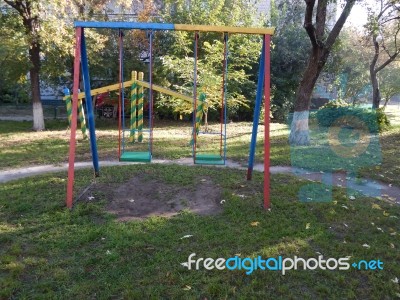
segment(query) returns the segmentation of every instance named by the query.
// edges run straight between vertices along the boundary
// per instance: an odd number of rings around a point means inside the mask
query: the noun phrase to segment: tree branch
[[[326,22],[326,13],[328,0],[319,0],[317,5],[316,20],[316,33],[317,43],[322,43],[323,36],[324,34]]]
[[[379,57],[379,44],[376,39],[377,38],[375,34],[373,37],[373,41],[374,49],[375,51],[374,56],[370,64],[370,71],[371,73],[374,72],[376,73],[376,69],[375,67]]]
[[[326,49],[331,49],[335,41],[341,30],[349,15],[353,6],[355,5],[356,0],[347,0],[346,4],[339,18],[336,22],[327,39],[325,46]]]
[[[387,60],[381,65],[377,68],[375,69],[375,73],[377,73],[383,69],[389,64],[394,61],[397,56],[398,56],[399,52],[399,51],[400,50],[396,51],[396,53],[389,57],[389,59]]]
[[[305,0],[306,4],[306,9],[304,21],[304,25],[303,25],[309,37],[312,44],[313,48],[317,48],[318,46],[316,35],[316,31],[314,26],[312,22],[313,11],[315,3],[315,0]]]
[[[4,2],[13,8],[18,11],[17,3],[13,1],[8,0],[4,0]]]

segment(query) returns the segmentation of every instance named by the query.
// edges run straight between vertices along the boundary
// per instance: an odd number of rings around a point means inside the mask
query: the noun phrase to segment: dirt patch
[[[108,211],[116,215],[118,220],[142,219],[152,216],[172,217],[183,210],[187,210],[200,215],[210,215],[217,214],[222,211],[221,198],[221,188],[213,183],[211,179],[199,179],[193,186],[185,187],[166,183],[159,180],[150,180],[141,175],[131,178],[128,182],[116,187],[110,192],[110,186],[106,187],[102,187],[96,186],[96,190],[106,194],[109,201],[106,207]]]

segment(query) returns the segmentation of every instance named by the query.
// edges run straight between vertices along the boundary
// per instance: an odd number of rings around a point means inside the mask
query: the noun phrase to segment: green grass
[[[318,171],[334,171],[338,169],[352,170],[359,176],[364,176],[400,186],[400,169],[397,156],[397,150],[400,146],[400,125],[393,126],[390,130],[380,134],[376,143],[371,143],[363,155],[344,159],[335,154],[332,150],[326,137],[326,128],[317,128],[311,123],[312,137],[312,145],[308,147],[290,147],[288,143],[288,133],[287,126],[279,124],[271,124],[271,165],[291,165],[309,168]],[[0,166],[0,170],[34,165],[67,163],[68,159],[69,140],[70,134],[65,120],[47,120],[46,124],[47,130],[43,132],[31,132],[31,122],[0,121],[0,138],[2,142]],[[175,122],[157,121],[154,133],[153,158],[166,159],[176,159],[191,156],[191,149],[189,145],[191,129],[191,124],[184,122]],[[246,165],[248,157],[252,123],[234,123],[228,124],[227,157]],[[100,160],[118,160],[118,134],[116,120],[96,120],[98,152]],[[91,157],[89,142],[83,139],[79,130],[77,134],[78,139],[76,154],[76,161],[90,161]],[[200,138],[199,147],[199,153],[213,153],[219,150],[219,138],[215,136]],[[263,162],[263,126],[260,126],[256,151],[256,161]],[[147,142],[139,146],[127,146],[127,151],[148,151]],[[210,125],[211,130],[217,131],[219,124]]]
[[[400,288],[391,280],[400,277],[399,207],[373,199],[363,198],[348,200],[343,190],[334,188],[334,201],[326,203],[302,203],[297,200],[298,190],[307,183],[289,176],[271,176],[272,212],[262,211],[262,174],[255,173],[253,182],[245,181],[243,171],[216,168],[169,166],[151,164],[104,168],[96,184],[120,185],[136,174],[145,174],[148,180],[183,187],[198,184],[197,179],[205,176],[222,187],[222,198],[226,200],[222,214],[214,216],[198,216],[186,211],[171,219],[155,217],[142,221],[118,222],[103,209],[109,199],[100,192],[94,194],[96,201],[78,203],[70,213],[64,206],[66,178],[64,173],[41,176],[0,185],[0,298],[37,299],[121,299],[297,299],[393,299],[399,296]],[[226,258],[238,254],[242,257],[279,256],[318,257],[317,251],[325,256],[338,258],[350,255],[352,260],[367,259],[379,259],[384,262],[384,271],[290,271],[284,276],[277,272],[256,270],[250,276],[241,271],[215,271],[189,271],[180,265],[193,252],[198,257]],[[91,170],[77,171],[75,190],[77,194],[90,183]],[[194,235],[190,238],[181,239],[184,235]]]
[[[51,120],[46,122],[47,131],[41,132],[31,132],[31,122],[0,121],[0,137],[2,144],[0,155],[5,159],[0,160],[0,169],[7,169],[32,165],[64,163],[68,161],[69,153],[69,143],[70,133],[67,129],[67,122],[62,120]],[[153,158],[166,159],[176,159],[186,157],[191,157],[191,149],[189,145],[191,134],[191,124],[187,122],[174,122],[156,121],[154,131]],[[252,124],[248,123],[232,123],[228,125],[227,152],[228,158],[240,161],[246,164],[249,150]],[[118,160],[118,137],[117,122],[113,120],[96,120],[96,132],[99,160]],[[286,126],[279,124],[272,124],[272,164],[289,164],[289,149],[286,138],[287,134]],[[211,136],[200,136],[198,144],[198,152],[209,153],[219,152],[219,136],[213,135]],[[83,140],[80,130],[77,134],[76,161],[83,161],[91,160],[90,146],[88,140]],[[259,140],[257,144],[256,158],[259,162],[263,160],[263,126],[260,126]],[[131,151],[148,151],[147,135],[143,144],[127,145],[126,150]],[[210,125],[210,130],[217,131],[219,124]]]

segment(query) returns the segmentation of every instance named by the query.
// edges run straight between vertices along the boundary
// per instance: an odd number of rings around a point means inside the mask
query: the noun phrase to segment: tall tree
[[[39,78],[41,63],[40,54],[41,50],[40,37],[40,21],[39,17],[40,9],[40,5],[39,1],[31,0],[16,0],[14,1],[8,0],[3,1],[17,11],[21,18],[25,31],[26,36],[29,46],[29,60],[31,64],[29,72],[31,87],[31,93],[33,108],[33,130],[37,131],[44,130],[45,128],[42,106],[40,96],[40,78]]]
[[[308,145],[310,141],[308,124],[309,114],[309,110],[311,102],[311,96],[317,79],[326,63],[333,46],[354,5],[357,0],[346,0],[342,12],[330,31],[327,25],[328,13],[328,0],[305,0],[306,6],[304,20],[304,27],[311,43],[311,47],[307,66],[304,72],[299,86],[296,93],[294,111],[289,140],[292,145]]]
[[[0,32],[0,57],[0,102],[12,102],[21,100],[25,100],[27,90],[26,79],[26,75],[29,70],[29,64],[24,41],[24,36],[19,27],[18,17],[15,13],[11,14],[9,11],[3,13],[0,9],[0,28],[3,28]]]
[[[271,50],[271,110],[274,120],[285,121],[289,112],[293,109],[296,89],[299,84],[299,79],[307,64],[308,45],[307,34],[301,30],[304,9],[305,5],[303,0],[274,1],[272,0],[270,12],[271,25],[276,28],[273,38],[273,46]]]
[[[396,0],[380,0],[377,4],[378,9],[376,11],[370,7],[369,12],[369,21],[366,27],[367,28],[367,32],[372,41],[374,52],[369,68],[371,84],[372,84],[373,100],[373,108],[379,108],[381,100],[381,95],[379,87],[378,73],[394,61],[398,56],[400,52],[400,44],[398,40],[400,36],[400,1]]]

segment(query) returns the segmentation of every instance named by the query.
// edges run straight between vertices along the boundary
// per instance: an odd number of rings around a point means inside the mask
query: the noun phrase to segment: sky
[[[361,27],[366,23],[367,19],[367,10],[359,4],[356,4],[353,8],[349,17],[347,21],[348,22],[347,26]]]
[[[377,2],[376,0],[364,0],[364,1],[357,2],[354,7],[353,7],[349,17],[346,23],[347,23],[346,26],[362,27],[367,21],[367,11],[365,6],[367,5],[371,7],[375,6]],[[340,15],[340,9],[338,9],[338,12],[337,17],[341,16]],[[361,6],[360,2],[364,3]],[[344,1],[339,1],[342,2]]]

